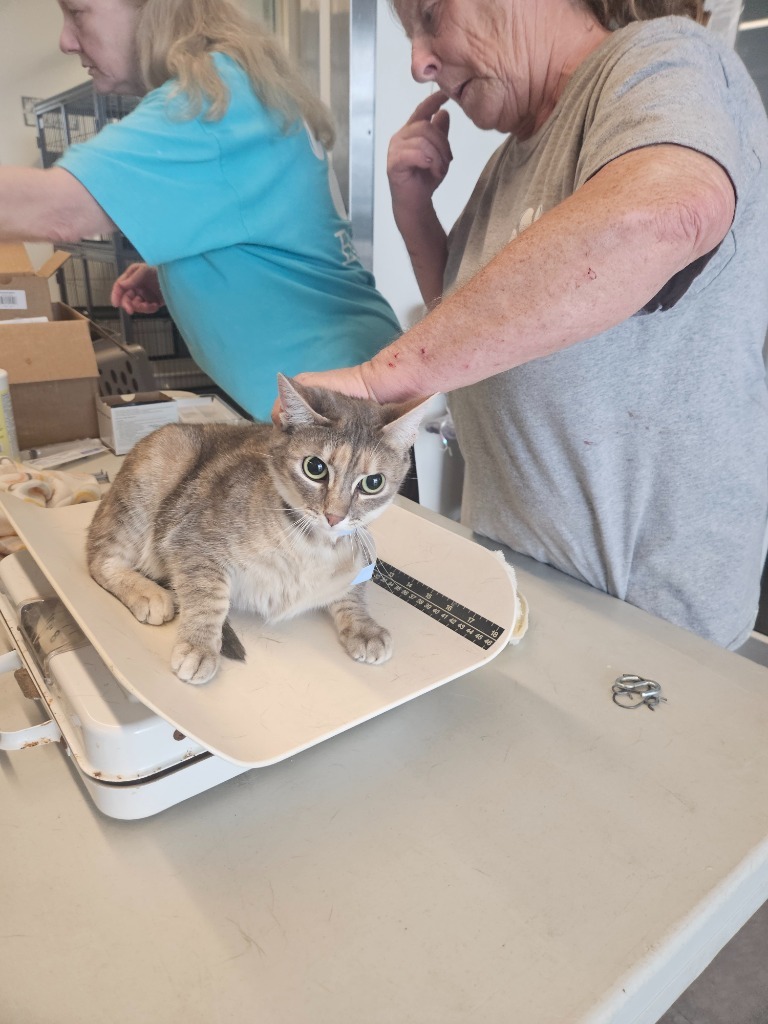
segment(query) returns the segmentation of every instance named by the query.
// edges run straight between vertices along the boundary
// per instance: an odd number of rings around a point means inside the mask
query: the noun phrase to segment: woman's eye
[[[385,482],[385,477],[381,474],[372,474],[365,477],[360,481],[359,487],[365,494],[374,494],[378,493],[383,489]]]
[[[328,475],[328,467],[318,456],[309,456],[304,459],[302,466],[303,472],[309,479],[317,482],[325,479]]]
[[[437,3],[431,3],[423,9],[421,17],[422,25],[425,31],[430,32],[434,30],[436,24]]]

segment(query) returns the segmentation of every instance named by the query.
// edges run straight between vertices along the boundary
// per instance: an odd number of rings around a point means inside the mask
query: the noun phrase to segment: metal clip
[[[617,677],[612,686],[612,699],[617,706],[628,709],[635,709],[644,705],[653,711],[662,702],[666,702],[666,698],[661,695],[661,687],[658,682],[633,674],[627,673]]]

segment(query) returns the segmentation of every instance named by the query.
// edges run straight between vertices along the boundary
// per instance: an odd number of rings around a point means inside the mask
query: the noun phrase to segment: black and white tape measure
[[[377,558],[373,573],[372,581],[395,596],[478,646],[488,649],[501,637],[504,631],[502,627],[382,560]]]

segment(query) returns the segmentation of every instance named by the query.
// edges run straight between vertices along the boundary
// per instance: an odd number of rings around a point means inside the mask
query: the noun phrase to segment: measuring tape
[[[395,596],[439,622],[476,645],[488,649],[503,635],[503,627],[480,615],[384,561],[377,559],[373,572],[372,581]]]

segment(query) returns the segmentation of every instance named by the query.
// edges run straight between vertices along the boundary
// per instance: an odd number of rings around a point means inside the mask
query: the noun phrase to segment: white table
[[[768,895],[768,671],[535,563],[513,557],[532,614],[528,636],[485,667],[271,768],[254,770],[152,818],[126,823],[102,817],[90,804],[60,748],[49,746],[0,757],[0,1023],[7,1024],[476,1024],[653,1024]],[[622,710],[611,702],[611,682],[623,671],[657,678],[670,702],[655,710]],[[0,712],[11,728],[24,709],[14,688],[0,687]]]

